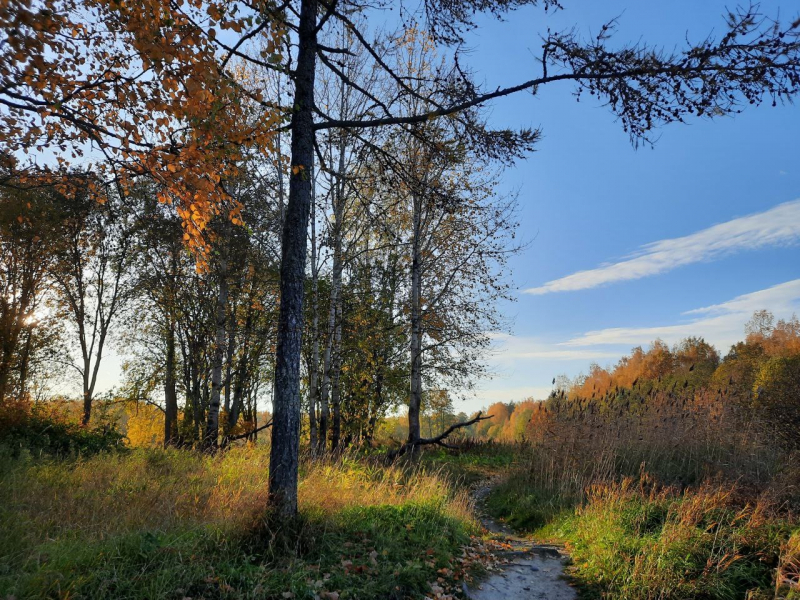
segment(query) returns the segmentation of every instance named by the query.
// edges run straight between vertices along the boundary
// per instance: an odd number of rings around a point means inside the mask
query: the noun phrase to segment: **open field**
[[[466,491],[454,489],[445,477],[414,468],[382,468],[355,459],[303,464],[300,488],[300,514],[295,522],[270,522],[266,514],[268,454],[263,448],[241,447],[214,458],[178,450],[139,450],[81,458],[3,461],[0,483],[0,521],[3,531],[0,543],[0,597],[33,598],[312,598],[392,598],[421,597],[440,576],[451,585],[463,578],[470,563],[462,558],[462,549],[478,531]]]

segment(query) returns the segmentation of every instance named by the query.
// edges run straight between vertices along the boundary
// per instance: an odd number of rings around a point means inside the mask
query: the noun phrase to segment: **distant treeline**
[[[646,350],[638,346],[609,370],[594,364],[588,374],[571,380],[564,376],[556,377],[551,395],[542,402],[496,403],[486,411],[494,418],[477,424],[470,433],[479,438],[502,441],[525,441],[553,452],[572,454],[576,462],[599,469],[604,459],[613,463],[615,473],[624,462],[623,472],[634,472],[644,463],[666,480],[700,480],[711,474],[759,479],[772,477],[800,447],[800,323],[796,316],[776,323],[771,312],[758,311],[746,327],[746,339],[732,346],[724,358],[702,338],[690,337],[671,347],[657,340]]]

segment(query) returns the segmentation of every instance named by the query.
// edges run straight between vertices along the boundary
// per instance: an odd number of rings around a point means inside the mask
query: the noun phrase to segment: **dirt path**
[[[486,529],[509,545],[509,549],[503,556],[509,561],[502,565],[500,571],[493,574],[474,589],[465,589],[468,598],[472,600],[516,600],[520,599],[573,600],[577,599],[577,592],[564,580],[564,569],[568,559],[561,548],[549,545],[540,545],[518,536],[509,528],[484,514],[483,505],[486,497],[492,489],[490,484],[478,488],[474,494],[477,505],[482,514],[481,521]]]

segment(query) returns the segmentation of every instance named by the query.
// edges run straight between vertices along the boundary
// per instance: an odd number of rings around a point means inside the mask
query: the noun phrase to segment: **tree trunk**
[[[342,356],[341,351],[343,316],[342,281],[343,267],[343,257],[342,240],[344,233],[343,225],[345,202],[345,181],[342,176],[346,166],[346,149],[343,133],[340,138],[338,164],[338,174],[333,197],[334,204],[333,209],[334,214],[333,241],[334,246],[332,276],[331,305],[331,311],[329,315],[333,317],[331,323],[331,356],[329,362],[329,375],[331,395],[330,403],[332,411],[331,436],[331,449],[335,450],[339,448],[341,437],[341,396],[340,381]],[[346,98],[344,84],[342,90],[342,99]],[[342,106],[342,115],[346,114],[346,106]]]
[[[335,450],[339,443],[341,431],[341,401],[340,382],[341,360],[342,314],[342,300],[341,295],[343,265],[342,260],[341,228],[338,224],[341,218],[334,216],[338,223],[334,228],[334,247],[332,277],[329,317],[329,339],[325,357],[325,379],[323,383],[323,410],[325,414],[326,432],[330,417],[329,412],[332,408],[333,418],[330,424],[331,449]],[[324,448],[327,441],[320,432],[320,442]],[[337,208],[334,215],[341,215],[342,211]],[[328,393],[330,393],[330,404],[328,400]]]
[[[196,343],[192,342],[190,356],[191,364],[190,368],[191,376],[191,396],[193,444],[200,440],[200,429],[202,405],[200,376],[198,364],[199,360],[198,354],[195,347]]]
[[[167,344],[166,355],[164,391],[165,395],[165,429],[164,446],[177,445],[178,437],[178,413],[177,394],[175,374],[175,333],[174,324],[170,322],[167,332]]]
[[[408,442],[413,443],[419,440],[421,436],[420,423],[420,413],[422,389],[422,325],[421,302],[421,250],[420,246],[421,210],[416,196],[413,200],[413,231],[411,277],[411,338],[410,342],[411,358],[410,391],[408,419],[409,423],[409,431]]]
[[[340,387],[341,361],[342,319],[342,312],[341,289],[339,289],[337,294],[335,327],[334,330],[332,354],[331,367],[331,406],[332,412],[331,435],[331,449],[334,451],[338,449],[341,438],[341,391]],[[341,273],[340,271],[338,288],[341,288]]]
[[[88,377],[89,371],[89,362],[84,360],[83,392],[83,409],[81,421],[82,426],[88,426],[91,417],[92,401],[93,401],[92,394],[89,388],[89,381]]]
[[[298,459],[300,415],[300,373],[307,232],[312,194],[311,188],[314,163],[314,139],[313,116],[316,51],[316,32],[317,0],[302,0],[297,38],[298,51],[295,75],[295,93],[291,126],[291,173],[288,200],[283,228],[280,279],[280,309],[277,336],[269,481],[270,504],[277,516],[294,517],[297,511]]]
[[[319,335],[318,268],[317,264],[316,215],[316,198],[312,198],[311,211],[311,253],[312,293],[312,324],[311,328],[312,342],[312,349],[309,367],[308,412],[309,424],[309,445],[312,452],[316,451],[318,443],[318,438],[316,408],[319,401],[319,370],[320,358]]]
[[[235,376],[235,383],[233,387],[233,393],[230,413],[228,414],[227,431],[232,430],[237,424],[244,407],[245,385],[247,377],[248,362],[249,356],[245,354],[240,360]]]
[[[320,392],[320,403],[317,452],[322,453],[326,450],[328,435],[328,427],[330,415],[329,408],[330,384],[330,374],[333,339],[333,332],[335,321],[335,303],[333,300],[333,290],[331,290],[331,294],[328,318],[328,324],[327,328],[328,334],[325,350],[323,356],[323,367],[322,380]],[[336,264],[336,259],[334,256],[334,269]]]
[[[235,344],[239,341],[235,339],[236,319],[232,318],[228,323],[225,363],[225,375],[223,383],[225,389],[224,396],[224,410],[226,415],[230,415],[231,409],[232,383],[234,355],[237,349]],[[227,423],[223,423],[223,429],[227,428]]]
[[[219,290],[216,305],[216,330],[211,379],[211,395],[208,407],[206,427],[203,442],[204,449],[211,450],[218,448],[219,438],[219,419],[223,369],[227,337],[226,324],[228,296],[227,257],[223,255],[220,260],[219,279]]]

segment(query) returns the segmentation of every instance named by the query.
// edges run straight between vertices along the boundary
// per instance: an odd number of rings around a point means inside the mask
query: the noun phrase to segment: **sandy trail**
[[[564,569],[569,559],[560,547],[536,544],[518,536],[508,527],[483,514],[482,505],[492,486],[486,485],[478,488],[474,494],[477,505],[482,514],[481,521],[486,529],[511,546],[504,556],[509,561],[475,589],[465,589],[468,598],[472,600],[513,600],[522,599],[573,600],[577,599],[577,593],[564,578]]]

